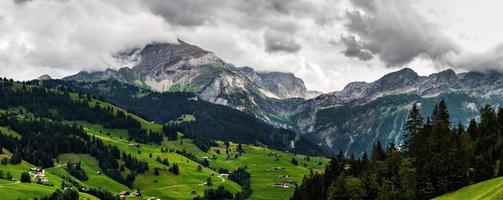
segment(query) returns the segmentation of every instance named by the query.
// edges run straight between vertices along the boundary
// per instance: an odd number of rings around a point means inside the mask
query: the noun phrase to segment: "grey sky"
[[[328,91],[342,89],[349,81],[373,81],[384,74],[402,67],[410,67],[422,74],[428,74],[451,66],[457,71],[477,69],[503,69],[503,29],[497,25],[503,17],[503,13],[499,11],[503,3],[499,0],[476,2],[464,0],[308,0],[105,0],[1,0],[0,5],[0,75],[22,80],[32,79],[46,73],[58,78],[84,70],[100,70],[108,67],[117,68],[128,64],[115,59],[113,55],[123,50],[141,46],[154,41],[175,42],[177,38],[212,51],[225,60],[239,66],[250,66],[263,71],[284,71],[293,72],[304,80],[309,89]]]

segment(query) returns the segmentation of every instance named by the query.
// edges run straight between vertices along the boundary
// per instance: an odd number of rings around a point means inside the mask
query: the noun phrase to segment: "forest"
[[[246,144],[264,144],[271,148],[293,151],[299,153],[313,155],[330,155],[331,151],[325,146],[316,145],[320,142],[313,138],[300,135],[295,149],[290,149],[290,142],[298,136],[293,131],[281,128],[277,128],[249,114],[221,105],[214,104],[197,99],[196,94],[183,92],[175,92],[159,93],[145,90],[145,89],[111,80],[92,82],[85,82],[54,80],[43,81],[42,87],[50,89],[54,88],[88,94],[115,104],[149,120],[164,124],[175,120],[183,114],[193,114],[196,120],[189,123],[184,123],[176,124],[176,127],[183,130],[187,137],[194,139],[214,140],[229,141]],[[172,138],[169,134],[167,138]],[[175,126],[171,124],[168,126]]]
[[[291,200],[326,199],[333,200],[360,199],[430,199],[448,192],[456,190],[467,185],[503,175],[503,165],[500,164],[503,157],[503,109],[497,110],[488,105],[480,109],[480,120],[473,119],[466,128],[459,124],[454,124],[450,120],[446,102],[442,100],[436,105],[432,115],[425,118],[420,114],[420,109],[418,105],[413,105],[404,126],[406,136],[404,144],[399,146],[393,143],[384,148],[380,142],[374,144],[370,157],[366,151],[361,157],[349,156],[344,156],[342,152],[332,158],[323,173],[312,173],[304,179],[296,188]]]
[[[0,108],[7,110],[13,108],[20,108],[23,117],[13,112],[8,112],[0,115],[0,126],[4,126],[22,134],[21,138],[0,134],[0,146],[14,153],[9,163],[16,164],[24,160],[44,168],[54,166],[53,160],[61,153],[86,153],[90,154],[98,159],[100,168],[110,177],[118,182],[131,187],[137,173],[142,173],[149,168],[146,162],[139,161],[133,156],[120,151],[117,147],[104,144],[100,139],[90,136],[79,126],[75,124],[69,125],[62,123],[61,120],[81,120],[98,123],[108,128],[121,128],[136,131],[141,124],[123,112],[109,107],[90,106],[90,96],[79,94],[79,99],[72,99],[67,91],[52,91],[46,88],[33,87],[29,84],[23,83],[20,88],[13,87],[13,81],[0,81]],[[117,159],[122,159],[131,173],[125,176],[121,174],[120,167]],[[159,138],[158,134],[151,133],[146,136]],[[75,174],[75,169],[67,169]],[[135,137],[134,133],[129,135]]]

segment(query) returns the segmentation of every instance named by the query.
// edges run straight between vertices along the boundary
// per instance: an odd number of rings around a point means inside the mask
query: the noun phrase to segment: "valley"
[[[90,190],[104,191],[114,196],[125,190],[132,194],[139,190],[143,199],[192,199],[198,196],[203,196],[208,188],[224,187],[226,191],[236,194],[243,191],[243,187],[227,177],[236,169],[243,168],[251,175],[249,182],[250,199],[289,199],[294,190],[295,184],[300,182],[305,175],[323,170],[329,159],[313,156],[305,156],[257,146],[229,142],[217,141],[205,152],[182,133],[178,131],[176,139],[169,139],[165,137],[157,143],[143,143],[131,140],[130,129],[114,128],[119,127],[134,126],[151,133],[163,131],[163,126],[146,120],[112,104],[77,93],[67,93],[57,89],[42,89],[35,84],[8,82],[2,81],[3,92],[12,91],[18,98],[25,94],[26,100],[18,101],[18,105],[11,106],[3,104],[2,115],[15,116],[18,123],[26,123],[18,120],[36,124],[40,115],[63,119],[61,126],[81,128],[93,140],[102,141],[104,145],[116,148],[123,154],[117,161],[121,169],[117,171],[124,176],[135,173],[134,182],[129,186],[110,177],[103,167],[103,161],[97,159],[92,153],[63,152],[56,154],[49,167],[42,167],[42,177],[46,177],[47,181],[32,177],[31,183],[20,182],[21,174],[39,167],[23,160],[19,163],[12,161],[14,156],[26,157],[15,148],[4,146],[1,157],[7,159],[6,163],[0,164],[0,169],[4,175],[9,173],[14,181],[0,180],[0,194],[5,194],[6,199],[28,199],[48,196],[58,189],[64,191],[77,190],[81,199],[97,199],[98,197],[88,194]],[[60,113],[62,106],[72,104],[89,107],[79,107],[82,111],[91,110],[105,110],[118,118],[122,116],[129,121],[129,125],[111,118],[110,124],[105,121],[93,122],[60,118],[66,114]],[[24,132],[16,132],[18,126],[0,123],[0,134],[13,141],[22,140],[31,136]],[[131,156],[149,167],[144,172],[138,172],[123,160],[126,156]],[[47,116],[43,110],[34,110],[33,105],[50,105],[53,114]],[[38,99],[37,104],[32,104],[31,95],[47,93],[51,95]],[[189,123],[198,119],[190,115],[178,119],[178,123]],[[78,175],[69,172],[68,165],[76,166],[78,162]],[[60,98],[60,104],[44,104],[52,98]],[[88,102],[84,104],[76,103],[64,104],[68,100],[75,102]],[[84,119],[91,116],[82,115],[74,119]],[[6,148],[17,151],[15,155]],[[175,164],[178,172],[172,171]],[[105,128],[103,124],[107,124],[111,128]],[[211,185],[205,184],[211,179]],[[64,142],[56,139],[57,143]],[[39,160],[35,157],[30,159]],[[81,177],[85,173],[85,178]]]

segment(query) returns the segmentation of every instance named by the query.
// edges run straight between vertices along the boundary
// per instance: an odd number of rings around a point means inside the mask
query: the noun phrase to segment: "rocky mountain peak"
[[[52,77],[46,74],[44,75],[43,75],[37,78],[36,80],[51,80],[52,78]]]
[[[283,98],[299,97],[302,98],[311,98],[308,92],[302,79],[296,77],[293,73],[281,72],[260,72],[256,74],[261,77],[262,85],[270,91],[278,96],[278,97]]]
[[[415,82],[419,77],[419,76],[416,72],[409,68],[403,68],[403,69],[387,74],[375,82],[385,85],[392,84],[409,85],[415,83]]]
[[[178,63],[183,62],[194,65],[204,62],[210,63],[215,62],[223,62],[211,52],[203,49],[197,46],[187,43],[179,39],[177,44],[171,43],[156,43],[158,42],[147,44],[139,53],[139,57],[140,61],[137,65],[133,67],[133,70],[140,73],[145,73],[149,72],[153,70],[162,70],[165,68],[169,68],[174,65]]]
[[[451,69],[448,69],[443,71],[429,75],[427,78],[430,85],[433,84],[458,84],[459,78],[457,74]]]

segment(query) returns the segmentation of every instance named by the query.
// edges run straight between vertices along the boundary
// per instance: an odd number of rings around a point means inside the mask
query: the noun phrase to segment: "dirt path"
[[[19,184],[20,182],[21,181],[16,181],[16,182],[4,184],[0,184],[0,187],[5,187],[3,186],[10,185]]]

